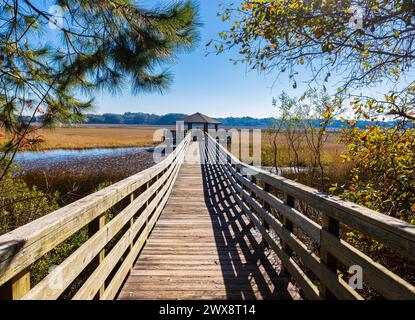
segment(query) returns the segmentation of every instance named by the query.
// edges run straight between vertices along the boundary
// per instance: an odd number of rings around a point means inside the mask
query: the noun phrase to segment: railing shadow
[[[25,243],[25,240],[9,240],[11,241],[0,242],[0,274],[4,274],[15,259],[16,256],[23,247]],[[10,280],[0,286],[0,300],[12,300],[11,282]]]
[[[261,237],[255,234],[255,230],[250,223],[248,217],[243,214],[233,198],[227,182],[220,169],[220,164],[211,163],[207,161],[203,143],[199,146],[201,151],[201,166],[205,201],[210,215],[221,268],[227,293],[229,299],[269,299],[288,300],[292,299],[288,289],[288,279],[277,270],[279,262],[272,251],[267,249],[261,244]]]

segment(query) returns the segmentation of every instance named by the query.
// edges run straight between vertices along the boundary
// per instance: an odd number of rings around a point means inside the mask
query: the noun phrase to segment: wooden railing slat
[[[60,265],[57,269],[53,271],[44,279],[35,286],[23,299],[56,299],[73,281],[82,271],[103,249],[106,244],[127,224],[137,211],[163,183],[167,179],[168,175],[157,181],[147,190],[123,210],[106,225],[101,227],[96,233],[79,248],[64,261]],[[60,286],[50,286],[50,283],[54,283],[56,278],[60,279]],[[170,165],[169,173],[174,169],[174,165],[177,164],[179,157]],[[100,261],[105,260],[101,256]]]
[[[415,299],[415,287],[389,270],[361,252],[346,242],[334,236],[325,230],[321,230],[321,245],[325,250],[329,250],[334,256],[344,264],[349,266],[354,265],[360,265],[364,271],[364,279],[376,290],[384,297],[388,299]]]
[[[108,231],[108,225],[103,228],[103,214],[114,205],[133,193],[142,186],[157,176],[163,177],[167,168],[173,168],[177,161],[184,153],[190,140],[188,135],[177,148],[162,161],[152,167],[97,192],[6,234],[0,237],[0,291],[5,288],[5,284],[45,254],[85,226],[89,224],[90,233],[94,235],[76,251],[85,250],[83,255],[79,258],[82,263],[72,265],[77,267],[65,269],[65,262],[52,272],[36,286],[31,290],[27,289],[18,297],[33,298],[31,297],[55,298],[63,289],[45,290],[41,288],[56,287],[48,285],[57,279],[56,273],[60,273],[60,280],[64,279],[62,286],[66,288],[72,278],[79,274],[83,267],[94,259],[98,260],[95,265],[91,264],[93,268],[104,260],[103,251],[103,246],[110,241],[114,234]],[[114,226],[116,222],[123,224],[132,222],[132,217],[138,209],[136,205],[142,197],[137,197],[122,213],[120,217],[116,216],[110,223],[111,230],[116,232],[122,227]],[[145,195],[147,198],[163,184],[164,177],[151,186]],[[95,247],[84,246],[87,243],[95,243]],[[123,221],[125,213],[130,220]],[[72,269],[72,276],[66,277],[70,273],[68,269]]]
[[[155,212],[153,216],[148,223],[146,227],[134,245],[133,250],[131,250],[114,276],[108,285],[101,299],[102,300],[107,300],[114,299],[122,283],[132,267],[136,258],[147,239],[149,235],[164,207],[168,199],[168,195],[169,195],[174,184],[175,179],[179,170],[178,166],[174,175],[170,181],[169,187],[165,197],[157,207]]]
[[[349,202],[280,176],[278,176],[258,168],[242,163],[228,152],[223,146],[219,146],[222,154],[229,156],[236,167],[250,172],[255,172],[258,179],[271,185],[278,190],[291,196],[312,206],[316,209],[364,233],[369,234],[376,240],[387,243],[390,248],[415,261],[415,226],[403,221],[380,213],[353,203]]]
[[[236,192],[231,188],[231,192],[234,198],[238,203],[241,208],[249,217],[256,227],[260,232],[263,236],[267,244],[269,244],[271,247],[285,264],[292,274],[292,275],[296,280],[302,286],[303,290],[307,296],[311,299],[320,299],[318,289],[296,263],[282,250],[275,241],[275,240],[271,238],[262,224],[259,218],[255,216],[252,212],[239,197],[237,193],[235,193],[239,190],[235,188]],[[235,187],[233,183],[231,182],[232,186]]]
[[[273,223],[273,219],[277,221],[275,217],[272,216],[262,208],[260,206],[254,199],[250,198],[248,193],[241,188],[230,174],[225,165],[221,170],[224,172],[232,186],[231,191],[240,208],[245,212],[260,232],[265,240],[282,260],[289,271],[293,273],[291,274],[302,287],[305,294],[311,299],[320,299],[320,295],[318,289],[301,269],[282,248],[278,246],[274,239],[271,238],[266,229],[261,222],[259,217],[256,217],[253,213],[240,197],[244,197],[250,203],[263,219],[269,223]]]
[[[315,275],[323,281],[334,291],[336,296],[341,299],[363,299],[360,295],[349,287],[348,284],[340,283],[337,274],[329,269],[325,264],[321,263],[320,259],[308,249],[306,247],[298,238],[279,221],[273,217],[271,218],[269,214],[265,215],[265,210],[261,212],[264,216],[263,217],[276,232],[287,245],[291,247],[309,269],[311,269]],[[236,199],[240,207],[243,208],[250,218],[254,220],[253,215],[243,201],[236,197]],[[240,195],[245,196],[245,200],[249,200],[249,194],[248,194],[238,186],[233,185]],[[289,257],[290,253],[283,249]]]
[[[168,179],[159,194],[147,205],[145,209],[117,243],[103,262],[91,275],[74,296],[73,299],[77,300],[82,299],[90,299],[95,296],[98,289],[108,276],[130,245],[132,250],[134,247],[133,241],[139,231],[147,222],[149,216],[157,206],[159,202],[168,197],[168,190],[172,179]],[[170,177],[173,177],[177,171],[177,167],[175,167],[176,170],[171,173]],[[103,297],[103,294],[99,296]]]
[[[231,192],[237,203],[254,224],[281,259],[288,272],[295,278],[298,284],[306,287],[306,295],[315,298],[320,298],[321,294],[316,292],[317,288],[305,274],[297,264],[293,265],[290,257],[291,253],[297,255],[308,269],[312,271],[320,280],[325,298],[334,297],[344,299],[362,299],[362,297],[342,279],[337,276],[337,258],[348,267],[354,264],[360,265],[364,270],[366,281],[385,297],[393,299],[414,299],[415,290],[413,285],[409,283],[339,238],[339,220],[367,234],[399,252],[413,259],[415,251],[411,251],[414,245],[415,235],[415,227],[401,221],[362,207],[319,192],[313,189],[242,163],[228,152],[224,147],[214,143],[214,147],[207,148],[213,159],[217,158],[220,162],[218,167],[224,174],[231,187]],[[323,213],[323,226],[319,225],[294,208],[294,201],[295,197]],[[322,257],[321,259],[307,248],[293,233],[293,225],[298,226],[318,244],[320,244]],[[286,194],[285,204],[270,192],[271,187]],[[273,240],[267,230],[268,225],[281,239],[281,247]],[[271,214],[271,206],[283,215],[284,220],[280,221]],[[256,173],[256,177],[250,180],[244,176]],[[262,181],[265,187],[261,188],[256,184],[256,180]],[[214,140],[207,135],[208,140]],[[286,253],[287,245],[290,249]]]
[[[259,197],[265,202],[264,208],[271,207],[275,208],[280,213],[285,216],[291,221],[297,225],[305,232],[318,244],[320,243],[320,233],[321,227],[315,222],[301,213],[291,206],[287,205],[281,200],[269,193],[259,187],[246,179],[241,175],[237,173],[235,169],[227,163],[225,164],[229,170],[231,170],[235,178],[241,183],[247,186],[251,190]]]

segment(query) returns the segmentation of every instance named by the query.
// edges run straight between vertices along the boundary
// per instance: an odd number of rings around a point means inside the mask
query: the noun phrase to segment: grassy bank
[[[101,148],[128,147],[141,146],[146,147],[158,143],[153,140],[153,135],[156,130],[160,128],[156,127],[96,127],[88,126],[86,127],[64,128],[59,128],[52,130],[41,130],[39,133],[44,136],[45,142],[39,147],[43,150],[56,149],[78,149]]]
[[[36,146],[37,150],[68,149],[80,149],[103,148],[130,147],[144,147],[153,146],[159,142],[153,140],[154,132],[162,127],[134,126],[98,126],[87,125],[83,126],[48,129],[40,129],[35,133],[43,137],[44,141]]]

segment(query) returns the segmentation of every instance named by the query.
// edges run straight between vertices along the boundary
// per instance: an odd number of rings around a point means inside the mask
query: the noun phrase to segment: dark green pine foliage
[[[93,107],[92,94],[97,90],[103,90],[115,93],[129,86],[134,94],[146,91],[165,91],[172,80],[172,75],[163,68],[177,58],[177,54],[193,47],[197,37],[197,14],[195,5],[189,1],[176,2],[163,8],[145,9],[130,0],[83,0],[79,1],[65,0],[48,1],[20,0],[0,0],[0,132],[2,139],[0,146],[6,154],[26,144],[31,145],[42,139],[35,132],[40,127],[51,126],[57,123],[68,123],[82,120],[84,113]]]

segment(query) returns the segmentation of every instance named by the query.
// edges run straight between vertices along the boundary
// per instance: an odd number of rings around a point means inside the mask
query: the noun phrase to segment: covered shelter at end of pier
[[[203,131],[208,133],[208,129],[209,125],[214,125],[216,131],[217,129],[218,131],[218,125],[222,123],[221,122],[217,120],[198,112],[184,118],[179,120],[179,121],[183,121],[187,125],[187,129],[190,130],[192,129],[194,125],[203,125]]]

